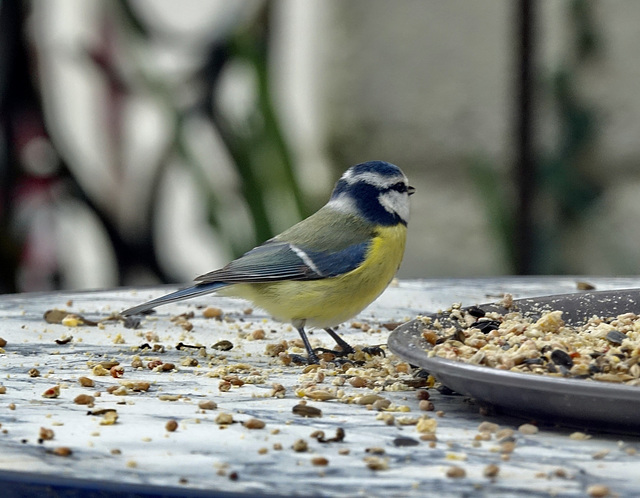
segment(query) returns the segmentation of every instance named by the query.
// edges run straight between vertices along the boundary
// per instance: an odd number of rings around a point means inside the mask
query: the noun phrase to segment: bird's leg
[[[356,352],[354,348],[350,345],[336,333],[333,329],[329,328],[323,329],[332,337],[340,349],[339,351],[322,348],[316,348],[315,352],[316,351],[325,352],[331,353],[337,356],[345,356],[352,354]],[[384,351],[380,347],[374,346],[372,347],[366,347],[362,348],[362,351],[369,354],[376,355],[385,356]]]
[[[319,362],[318,357],[311,346],[303,326],[297,327],[297,329],[304,344],[307,354],[306,362],[309,364],[318,364]],[[295,360],[298,358],[294,358],[294,362]]]

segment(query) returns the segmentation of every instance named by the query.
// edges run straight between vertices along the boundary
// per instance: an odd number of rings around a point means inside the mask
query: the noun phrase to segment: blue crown
[[[375,173],[384,177],[390,177],[402,175],[402,171],[396,166],[390,163],[383,161],[376,160],[374,161],[369,161],[358,164],[350,168],[350,170],[353,174],[355,176],[365,173]]]

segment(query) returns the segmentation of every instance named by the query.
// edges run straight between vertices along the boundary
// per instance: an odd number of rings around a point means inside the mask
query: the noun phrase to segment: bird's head
[[[382,161],[368,161],[351,167],[342,176],[337,183],[331,196],[328,206],[338,210],[362,216],[372,223],[387,226],[395,225],[401,223],[406,225],[409,218],[410,207],[409,196],[416,190],[408,184],[407,178],[398,166]]]

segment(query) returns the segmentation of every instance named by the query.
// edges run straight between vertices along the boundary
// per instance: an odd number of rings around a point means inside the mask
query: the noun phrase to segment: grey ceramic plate
[[[431,373],[443,384],[458,393],[472,397],[482,404],[492,406],[504,412],[554,424],[586,427],[609,431],[640,433],[640,387],[577,379],[552,377],[511,372],[428,356],[427,351],[431,345],[420,336],[424,325],[417,319],[401,325],[390,335],[388,344],[390,349],[399,356]],[[516,300],[516,309],[534,317],[548,310],[562,310],[564,320],[575,325],[585,322],[587,318],[594,315],[613,316],[627,312],[640,313],[640,289],[577,293]],[[486,311],[507,311],[494,304],[479,306]],[[447,313],[427,315],[447,322]]]

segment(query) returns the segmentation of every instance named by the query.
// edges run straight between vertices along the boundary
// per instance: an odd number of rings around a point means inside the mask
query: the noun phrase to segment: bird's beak
[[[412,195],[415,191],[416,189],[412,186],[408,186],[407,193],[408,191],[408,195]]]

